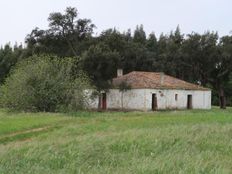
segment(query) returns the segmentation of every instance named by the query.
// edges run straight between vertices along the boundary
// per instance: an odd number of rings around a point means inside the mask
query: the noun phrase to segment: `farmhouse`
[[[106,92],[102,92],[100,97],[95,99],[90,105],[91,108],[111,109],[115,109],[138,110],[147,111],[169,109],[211,109],[211,90],[207,88],[184,81],[165,74],[164,73],[146,72],[134,71],[124,75],[123,74],[122,70],[118,70],[118,76],[112,80],[112,88]],[[122,85],[123,83],[125,87],[123,90]]]

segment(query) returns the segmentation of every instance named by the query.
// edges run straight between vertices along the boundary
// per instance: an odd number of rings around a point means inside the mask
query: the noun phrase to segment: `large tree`
[[[217,33],[211,32],[207,32],[202,35],[195,33],[191,33],[185,41],[183,45],[184,60],[183,64],[189,67],[190,72],[193,72],[188,75],[192,75],[196,81],[205,86],[208,85],[212,86],[217,92],[219,97],[219,104],[221,108],[226,108],[226,103],[225,86],[229,80],[229,76],[232,70],[232,46],[231,41],[232,41],[231,37],[227,36],[221,38],[219,43],[219,38]]]
[[[0,84],[4,82],[6,77],[7,77],[10,71],[14,66],[17,62],[19,60],[22,58],[23,52],[24,51],[21,44],[19,46],[16,44],[13,49],[10,45],[11,44],[7,44],[2,48],[0,48]]]
[[[228,84],[230,81],[231,74],[232,70],[232,36],[225,36],[220,39],[219,48],[219,55],[216,59],[214,67],[214,69],[211,73],[211,79],[210,79],[212,83],[214,88],[218,91],[219,101],[220,107],[224,109],[226,106],[226,94],[225,89]]]
[[[108,46],[102,43],[99,43],[98,45],[90,47],[88,51],[87,51],[82,55],[80,63],[80,67],[86,72],[92,80],[94,85],[96,86],[98,91],[100,92],[102,90],[107,90],[110,86],[110,80],[115,77],[116,77],[116,73],[118,65],[118,61],[120,57],[120,55],[115,51],[111,51]]]
[[[51,53],[55,54],[59,56],[74,56],[78,57],[81,53],[81,46],[83,50],[83,46],[81,43],[85,40],[90,40],[95,26],[90,19],[84,19],[78,18],[78,13],[77,8],[67,7],[64,14],[59,12],[51,13],[48,18],[49,24],[49,30],[40,30],[39,28],[35,28],[26,38],[26,43],[28,44],[28,48],[32,48],[32,53]]]
[[[138,25],[133,33],[130,29],[124,32],[117,31],[115,28],[105,30],[98,35],[93,36],[93,29],[95,27],[89,19],[80,19],[76,8],[68,7],[64,13],[56,12],[50,14],[48,19],[50,27],[46,30],[35,28],[26,38],[27,47],[23,49],[19,47],[15,49],[8,46],[0,50],[0,82],[2,83],[16,62],[22,58],[29,57],[35,54],[53,54],[59,57],[75,57],[75,70],[72,75],[82,67],[94,81],[94,84],[100,89],[108,88],[110,79],[116,75],[116,69],[121,68],[127,73],[135,70],[146,71],[164,72],[187,81],[211,87],[213,90],[213,98],[219,101],[222,109],[226,107],[226,96],[232,96],[228,91],[231,81],[231,60],[232,62],[231,36],[227,36],[220,38],[216,32],[207,32],[203,34],[193,33],[186,35],[182,34],[179,27],[167,34],[161,34],[159,38],[156,38],[155,34],[151,33],[148,37],[142,25]]]

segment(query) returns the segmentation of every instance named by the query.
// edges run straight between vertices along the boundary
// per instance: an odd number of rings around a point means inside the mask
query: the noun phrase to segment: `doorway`
[[[192,95],[188,95],[187,98],[187,109],[192,109]]]
[[[157,102],[157,95],[156,94],[152,94],[152,110],[155,111],[157,110],[157,105],[158,107]]]
[[[106,93],[102,93],[102,103],[101,101],[102,105],[101,109],[106,110],[107,106],[107,100]]]

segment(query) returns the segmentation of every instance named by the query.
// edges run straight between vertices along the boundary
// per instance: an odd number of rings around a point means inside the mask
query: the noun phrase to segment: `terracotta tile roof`
[[[117,88],[122,82],[126,82],[132,89],[140,89],[144,88],[155,89],[175,89],[194,90],[211,90],[195,84],[189,83],[187,82],[165,74],[164,73],[148,72],[134,71],[120,77],[114,78],[112,84],[113,82],[113,86]]]

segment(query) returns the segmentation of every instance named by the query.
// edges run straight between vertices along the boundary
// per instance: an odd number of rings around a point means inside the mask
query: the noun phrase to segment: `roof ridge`
[[[161,73],[166,74],[164,72],[160,72],[146,71],[131,71],[131,72],[127,74],[129,74],[133,72],[140,73],[148,73],[161,74]],[[126,74],[125,73],[125,75],[126,75]]]

